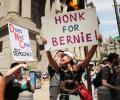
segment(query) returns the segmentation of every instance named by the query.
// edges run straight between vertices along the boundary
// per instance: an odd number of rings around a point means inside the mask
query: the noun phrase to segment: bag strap
[[[70,93],[74,93],[78,91],[78,88],[79,84],[76,80],[76,84],[77,84],[75,88],[73,89],[69,89],[65,88],[65,84],[70,80],[65,80],[67,81],[60,81],[60,89],[65,92]]]

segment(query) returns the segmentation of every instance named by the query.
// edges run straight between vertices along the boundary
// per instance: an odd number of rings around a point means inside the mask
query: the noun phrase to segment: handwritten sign
[[[10,42],[12,51],[13,59],[16,61],[34,61],[32,54],[32,52],[29,39],[28,30],[22,27],[15,25],[11,23],[8,23],[9,34],[10,38]]]
[[[50,48],[50,50],[63,49],[63,48],[76,47],[83,46],[94,45],[98,43],[96,38],[98,31],[98,22],[96,14],[96,9],[94,8],[89,8],[91,9],[80,10],[64,13],[53,15],[55,16],[48,16],[42,17],[42,32],[44,36],[47,40],[47,46],[45,47],[49,46]]]

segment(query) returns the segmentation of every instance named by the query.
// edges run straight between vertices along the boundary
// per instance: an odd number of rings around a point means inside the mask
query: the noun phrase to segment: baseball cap
[[[102,59],[102,63],[103,63],[109,59],[107,57],[103,57]]]
[[[103,61],[108,60],[108,58],[107,57],[103,57],[102,60]]]

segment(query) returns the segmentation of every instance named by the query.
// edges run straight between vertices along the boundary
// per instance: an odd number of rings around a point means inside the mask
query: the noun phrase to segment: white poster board
[[[13,59],[16,61],[34,61],[31,48],[29,37],[28,33],[28,29],[26,29],[22,27],[15,25],[11,23],[8,23],[9,34],[11,47],[12,51]]]
[[[64,13],[58,14],[52,16],[48,16],[42,17],[42,32],[44,37],[46,38],[47,42],[46,46],[47,48],[44,49],[46,49],[49,47],[50,50],[62,49],[72,47],[78,47],[83,46],[94,45],[98,43],[97,39],[96,38],[97,35],[95,35],[99,32],[98,29],[98,20],[96,14],[96,9],[94,8],[89,8],[91,9],[78,10]]]

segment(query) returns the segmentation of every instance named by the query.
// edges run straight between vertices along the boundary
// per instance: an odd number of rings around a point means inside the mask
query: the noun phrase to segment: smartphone
[[[36,88],[36,75],[35,71],[30,71],[29,74],[30,79],[30,83],[32,87]]]

